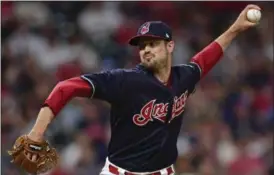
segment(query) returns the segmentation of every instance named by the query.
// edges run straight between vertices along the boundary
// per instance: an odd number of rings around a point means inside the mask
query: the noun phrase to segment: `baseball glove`
[[[8,153],[11,157],[12,155],[12,160],[11,162],[20,167],[27,172],[33,174],[37,174],[44,173],[50,170],[56,166],[58,162],[59,158],[57,152],[53,147],[52,149],[47,141],[39,142],[35,142],[29,139],[26,135],[23,135],[16,139],[14,146]],[[27,157],[27,153],[31,153],[32,155],[36,154],[38,156],[37,157],[36,161],[32,161]]]

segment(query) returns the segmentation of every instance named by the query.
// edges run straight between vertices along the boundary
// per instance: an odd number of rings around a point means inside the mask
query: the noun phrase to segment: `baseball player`
[[[43,137],[48,125],[66,104],[74,97],[83,97],[100,99],[111,103],[111,137],[108,149],[108,154],[105,164],[100,175],[135,175],[139,174],[154,175],[171,175],[176,174],[173,165],[177,158],[177,150],[176,145],[177,139],[182,123],[182,115],[185,109],[185,105],[189,95],[194,92],[195,86],[200,79],[205,76],[220,59],[224,51],[235,37],[244,30],[257,25],[247,20],[246,14],[249,9],[254,9],[261,10],[257,5],[248,5],[240,14],[236,21],[220,36],[192,58],[189,63],[180,65],[172,66],[172,55],[175,45],[172,36],[172,31],[165,23],[158,21],[153,21],[147,22],[140,27],[136,36],[130,39],[129,44],[138,47],[141,63],[132,69],[118,69],[92,74],[87,74],[60,82],[56,86],[49,95],[39,113],[37,120],[30,133],[17,139],[15,146],[10,154],[13,158],[13,162],[27,171],[36,173],[48,171],[56,165],[58,157],[55,150],[49,146]]]

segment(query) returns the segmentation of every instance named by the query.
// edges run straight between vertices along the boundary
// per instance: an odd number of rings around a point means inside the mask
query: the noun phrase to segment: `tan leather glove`
[[[55,149],[50,147],[49,143],[47,141],[39,142],[35,142],[29,139],[26,135],[21,135],[23,136],[18,137],[12,149],[8,151],[8,154],[13,158],[11,162],[15,164],[20,167],[27,172],[33,174],[38,174],[47,172],[55,167],[58,163],[59,157],[56,150]],[[35,161],[31,160],[27,155],[29,153],[32,155],[37,155],[37,157]]]

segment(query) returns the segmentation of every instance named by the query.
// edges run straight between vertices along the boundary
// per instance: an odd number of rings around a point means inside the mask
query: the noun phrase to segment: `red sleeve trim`
[[[218,43],[214,41],[206,47],[200,52],[195,55],[191,60],[191,62],[198,64],[202,72],[201,73],[201,77],[204,77],[215,65],[221,58],[223,56],[223,52],[222,48]]]
[[[89,97],[93,93],[93,89],[91,87],[88,82],[79,77],[75,77],[58,83],[54,88],[46,100],[43,106],[48,106],[53,112],[55,116],[59,113],[62,108],[74,97]]]

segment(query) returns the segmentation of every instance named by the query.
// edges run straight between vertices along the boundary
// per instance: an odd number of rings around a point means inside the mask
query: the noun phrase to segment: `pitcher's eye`
[[[149,45],[150,47],[154,47],[155,46],[155,42],[150,42]]]
[[[156,46],[161,42],[158,41],[149,41],[145,42],[140,42],[139,45],[139,49],[141,50],[145,49],[146,46],[148,46],[152,48]]]
[[[155,41],[150,42],[150,46],[153,47],[160,45],[161,42],[159,40],[155,40]]]
[[[139,47],[139,50],[143,50],[145,48],[145,44],[144,43],[140,43],[138,47]]]

